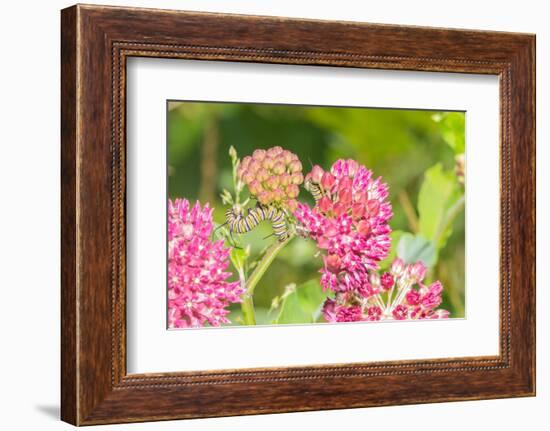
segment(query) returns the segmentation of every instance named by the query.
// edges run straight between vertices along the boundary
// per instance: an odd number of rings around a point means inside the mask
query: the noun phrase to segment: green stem
[[[391,289],[388,291],[387,298],[387,303],[385,307],[382,308],[388,310],[389,310],[391,305],[392,305],[392,298],[395,286],[396,285],[392,285]]]
[[[241,283],[245,284],[246,289],[241,306],[243,314],[243,320],[246,325],[255,325],[256,323],[254,306],[253,301],[253,294],[256,286],[270,265],[281,250],[290,242],[294,235],[290,235],[285,241],[277,241],[268,248],[247,282],[244,280],[244,274],[239,273]]]
[[[269,247],[251,275],[246,285],[248,294],[252,295],[257,284],[260,280],[266,271],[269,266],[278,254],[294,237],[294,235],[290,235],[287,239],[283,241],[277,241]]]
[[[243,315],[243,320],[246,325],[256,325],[255,313],[252,295],[250,295],[246,290],[242,299],[241,308]],[[239,276],[239,280],[242,287],[246,288],[246,279],[245,274],[243,268],[237,268]]]
[[[406,217],[408,221],[409,226],[414,233],[418,233],[419,229],[419,224],[418,217],[410,199],[406,191],[401,189],[397,196],[400,203],[404,211]]]
[[[251,294],[245,293],[243,300],[241,304],[241,308],[243,313],[243,320],[246,325],[256,325],[255,311],[254,307],[253,298]]]

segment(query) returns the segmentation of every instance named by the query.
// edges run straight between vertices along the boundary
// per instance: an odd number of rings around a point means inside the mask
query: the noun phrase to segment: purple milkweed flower
[[[355,291],[337,292],[334,299],[328,298],[323,305],[323,315],[328,322],[372,321],[377,320],[435,319],[442,318],[448,318],[450,314],[447,310],[437,308],[442,302],[443,287],[440,281],[436,281],[428,285],[423,284],[423,279],[425,275],[425,265],[421,262],[409,265],[404,264],[399,258],[392,263],[392,268],[397,268],[393,275],[385,273],[380,276],[375,271],[370,271],[369,281]],[[387,295],[384,300],[381,295],[387,291]],[[380,284],[381,289],[377,289],[376,283]]]
[[[326,251],[325,265],[321,272],[321,283],[325,289],[329,289],[335,292],[363,291],[368,283],[369,271],[378,269],[378,262],[387,257],[390,247],[390,228],[388,222],[392,215],[392,209],[388,199],[388,186],[379,179],[373,179],[371,171],[353,160],[337,160],[329,171],[325,172],[318,166],[314,166],[306,178],[306,183],[311,183],[320,188],[322,196],[317,196],[315,207],[311,208],[305,204],[299,204],[294,214],[299,222],[316,242],[319,248]]]
[[[383,290],[387,291],[388,290],[394,285],[394,278],[390,273],[386,272],[381,276],[381,283]]]
[[[422,283],[427,273],[426,265],[421,261],[408,265],[399,258],[393,261],[388,272],[378,274],[379,262],[387,257],[390,247],[390,234],[389,220],[392,216],[392,207],[388,200],[388,186],[379,178],[373,179],[371,171],[353,160],[339,160],[326,172],[316,164],[305,178],[305,186],[315,197],[315,207],[299,203],[294,215],[308,236],[315,240],[319,249],[325,252],[320,282],[324,289],[333,291],[335,295],[325,301],[322,312],[327,322],[340,322],[442,318],[450,317],[448,311],[436,308],[441,304],[443,287],[438,280],[427,287]]]
[[[323,312],[326,320],[333,322],[352,322],[359,321],[363,320],[362,311],[360,306],[356,306],[338,305],[336,302],[329,298],[327,298],[323,308]]]
[[[213,231],[212,210],[207,203],[202,209],[198,201],[192,209],[186,199],[169,200],[168,211],[168,322],[170,328],[199,327],[206,325],[218,326],[223,323],[230,323],[226,316],[229,312],[226,308],[230,303],[241,302],[241,296],[244,291],[239,282],[227,282],[232,273],[226,271],[229,264],[230,248],[225,247],[223,241],[213,241],[209,238]]]

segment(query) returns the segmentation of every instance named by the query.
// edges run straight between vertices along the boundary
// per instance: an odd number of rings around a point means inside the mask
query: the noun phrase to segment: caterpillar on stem
[[[240,234],[248,232],[255,228],[261,221],[268,220],[271,222],[274,234],[280,242],[284,241],[289,237],[289,233],[285,218],[285,212],[273,205],[266,206],[259,204],[255,207],[244,210],[239,206],[234,206],[226,211],[225,215],[230,231]]]

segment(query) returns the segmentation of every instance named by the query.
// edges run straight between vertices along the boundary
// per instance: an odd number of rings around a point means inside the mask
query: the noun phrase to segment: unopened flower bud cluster
[[[296,154],[277,146],[267,150],[261,149],[256,149],[251,156],[247,156],[242,159],[237,172],[238,177],[248,188],[251,195],[263,205],[275,204],[293,211],[297,208],[298,203],[296,199],[299,194],[299,186],[303,183],[302,165]]]

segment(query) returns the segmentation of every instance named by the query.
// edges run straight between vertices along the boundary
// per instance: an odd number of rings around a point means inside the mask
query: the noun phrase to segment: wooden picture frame
[[[535,35],[414,27],[110,7],[77,5],[62,11],[61,41],[62,173],[62,231],[61,420],[80,425],[316,410],[526,396],[535,395]],[[500,79],[501,192],[500,243],[500,352],[498,356],[277,368],[128,375],[126,371],[125,189],[125,134],[126,60],[131,56],[349,67],[400,70],[455,72],[498,75]]]

